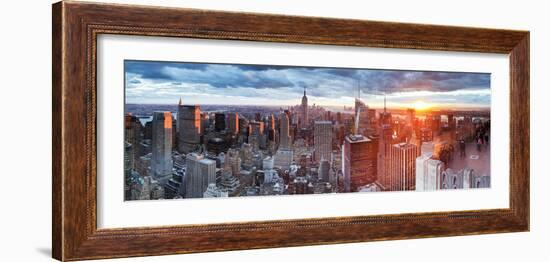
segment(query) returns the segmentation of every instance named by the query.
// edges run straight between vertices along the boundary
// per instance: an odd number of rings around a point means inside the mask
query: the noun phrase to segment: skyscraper
[[[330,163],[328,160],[324,159],[323,158],[320,162],[318,170],[318,179],[321,181],[326,182],[330,182],[330,176],[329,178],[330,172]]]
[[[291,140],[289,130],[289,118],[287,113],[285,112],[284,112],[280,114],[280,126],[279,124],[280,131],[280,142],[279,149],[290,149],[290,144]]]
[[[420,154],[420,149],[416,145],[405,143],[401,143],[390,146],[389,167],[389,173],[386,175],[388,180],[388,187],[385,189],[392,191],[397,191],[412,190],[415,188],[416,164],[416,159]]]
[[[357,188],[375,182],[377,178],[377,166],[378,142],[362,135],[350,135],[345,137],[342,153],[342,170],[344,177],[344,190],[347,192],[352,192],[357,191]]]
[[[356,134],[360,134],[367,135],[367,131],[369,127],[369,120],[370,122],[369,113],[369,109],[367,105],[360,99],[360,96],[361,92],[359,82],[358,84],[357,97],[355,98],[355,102],[354,107],[357,124],[358,124]]]
[[[172,116],[171,112],[154,112],[153,117],[152,140],[152,148],[151,171],[154,178],[163,184],[169,179],[172,173],[172,169],[173,165],[172,160]]]
[[[239,117],[238,113],[230,113],[229,116],[229,129],[231,133],[231,134],[235,134],[235,135],[239,133]]]
[[[215,131],[221,131],[225,130],[226,126],[225,121],[225,114],[223,113],[215,113]]]
[[[412,126],[414,125],[415,115],[415,109],[409,108],[407,110],[407,119],[406,117],[407,124],[408,126]]]
[[[241,118],[243,119],[240,119],[238,124],[239,128],[238,143],[240,145],[247,142],[248,140],[249,130],[248,125],[249,127],[249,121],[245,118]]]
[[[326,161],[331,161],[332,157],[331,158],[332,146],[332,122],[328,121],[315,121],[314,130],[314,161],[319,162],[323,159],[328,160]]]
[[[304,87],[304,92],[301,103],[301,116],[302,120],[301,125],[302,128],[307,128],[309,124],[308,105],[308,99],[306,95],[306,87]]]
[[[137,162],[140,156],[140,144],[143,138],[143,127],[141,123],[137,117],[131,114],[125,114],[125,141],[131,145],[131,150],[129,149],[128,153],[128,157],[131,165],[128,167],[131,169],[135,169],[135,162]],[[125,156],[126,159],[126,153]]]
[[[428,153],[420,156],[416,160],[416,181],[415,185],[416,191],[432,191],[441,189],[442,178],[442,174],[444,170],[444,163],[441,161],[436,159],[432,159],[432,154]]]
[[[355,110],[358,123],[358,134],[362,134],[367,135],[367,131],[369,127],[369,109],[367,105],[362,101],[360,99],[356,98],[355,103]]]
[[[390,187],[389,182],[389,174],[390,166],[389,162],[390,154],[390,148],[393,141],[392,132],[392,128],[391,124],[392,120],[392,115],[386,109],[386,100],[384,96],[384,108],[383,112],[379,116],[379,141],[377,175],[378,173],[378,180],[380,184],[383,188],[385,190]]]
[[[253,166],[253,150],[251,145],[247,143],[243,143],[240,152],[241,153],[242,167],[246,170],[251,170]]]
[[[133,146],[131,143],[125,142],[124,141],[125,146],[124,147],[124,172],[126,177],[130,177],[128,176],[132,173],[130,172],[135,169],[134,153]]]
[[[249,139],[248,143],[252,145],[255,150],[258,150],[260,145],[260,140],[263,138],[264,134],[264,122],[253,121],[251,122],[250,123],[250,130]]]
[[[239,150],[230,148],[227,152],[224,165],[224,170],[229,171],[230,171],[233,176],[239,177],[241,169],[241,162],[240,154]]]
[[[195,153],[187,154],[187,167],[185,177],[185,198],[201,198],[206,190],[209,184],[216,183],[216,163],[214,160],[208,159],[201,155]]]
[[[179,102],[177,117],[178,127],[178,151],[181,153],[186,154],[191,152],[197,150],[200,144],[201,128],[201,115],[200,106],[192,105],[184,105],[181,98]]]

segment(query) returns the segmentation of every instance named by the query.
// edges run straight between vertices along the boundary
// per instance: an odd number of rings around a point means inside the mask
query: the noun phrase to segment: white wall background
[[[548,23],[547,9],[544,1],[447,1],[400,1],[388,0],[367,2],[346,0],[330,1],[306,1],[278,0],[250,1],[242,0],[224,1],[204,0],[200,1],[166,0],[160,1],[130,0],[104,1],[110,2],[150,4],[224,10],[305,15],[392,21],[531,30],[531,35],[531,164],[531,233],[522,233],[440,238],[289,248],[270,249],[127,259],[123,261],[267,261],[324,261],[347,260],[394,261],[399,260],[420,261],[468,261],[547,261],[549,256],[544,248],[550,241],[550,213],[547,202],[550,197],[549,190],[543,190],[550,184],[550,180],[543,164],[547,161],[549,141],[544,135],[550,126],[544,114],[550,111],[543,106],[550,94],[546,70],[550,67],[550,28],[544,25]],[[2,261],[49,261],[51,254],[51,36],[51,1],[11,1],[4,3],[0,11],[0,30],[2,37],[0,48],[0,165],[1,184],[0,189],[0,244],[1,248],[0,257]]]

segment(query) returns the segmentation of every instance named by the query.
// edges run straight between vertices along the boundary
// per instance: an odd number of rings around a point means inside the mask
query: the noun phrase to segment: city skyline
[[[360,97],[372,108],[382,108],[386,95],[388,108],[413,108],[417,110],[454,108],[463,109],[488,109],[490,105],[490,74],[480,73],[417,71],[366,69],[330,68],[258,65],[188,63],[125,60],[125,81],[126,103],[137,104],[174,104],[174,97],[184,97],[186,103],[201,105],[256,105],[291,106],[301,97],[305,87],[308,91],[309,103],[329,107],[352,106],[360,88]]]
[[[490,74],[456,73],[284,67],[276,66],[225,65],[177,63],[178,69],[161,62],[152,68],[150,62],[130,62],[126,74],[131,87],[126,86],[124,161],[124,184],[125,200],[197,198],[393,191],[424,191],[484,188],[490,187],[490,107],[479,110],[480,101],[490,101]],[[171,99],[164,104],[131,103],[132,93],[152,89],[143,94],[151,101],[165,96]],[[320,106],[315,101],[345,101],[349,95],[354,103],[343,103],[343,108],[334,109],[329,106]],[[456,96],[448,110],[441,110],[443,94]],[[287,106],[277,107],[277,97],[284,97],[289,101]],[[372,102],[372,96],[382,96],[381,106]],[[158,84],[141,84],[144,77]],[[368,91],[360,92],[365,83],[370,83]],[[479,97],[481,90],[486,90],[489,97]],[[201,95],[208,99],[201,102],[195,97]],[[470,109],[456,110],[467,104]],[[289,81],[289,75],[294,75],[296,81]],[[182,81],[166,83],[174,78]],[[235,95],[235,88],[242,91]],[[224,97],[220,102],[215,97]],[[261,92],[275,93],[270,95]]]

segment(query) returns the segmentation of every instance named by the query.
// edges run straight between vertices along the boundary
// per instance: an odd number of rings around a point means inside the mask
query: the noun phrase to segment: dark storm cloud
[[[170,62],[138,61],[126,60],[124,64],[126,73],[132,73],[140,75],[143,78],[157,80],[169,80],[172,78],[164,73],[164,68],[168,67],[172,67],[185,69],[198,70],[203,70],[207,68],[207,64],[193,63],[178,63]]]
[[[476,73],[414,71],[394,70],[381,70],[309,67],[217,64],[161,62],[133,61],[125,61],[125,71],[127,76],[127,88],[144,87],[145,83],[165,83],[170,85],[181,93],[189,90],[189,86],[209,87],[208,92],[213,92],[217,89],[224,92],[235,91],[237,95],[245,97],[254,97],[265,93],[260,90],[273,89],[279,90],[271,94],[287,98],[299,96],[306,87],[308,95],[333,99],[356,96],[359,85],[363,94],[377,95],[418,91],[439,92],[449,92],[463,90],[477,90],[490,88],[490,74]],[[466,98],[467,102],[486,102],[486,98],[479,100],[474,97]]]
[[[361,80],[369,90],[374,93],[391,93],[398,92],[421,91],[444,92],[468,89],[481,89],[490,88],[490,74],[474,73],[446,72],[392,71],[388,70],[361,70]]]

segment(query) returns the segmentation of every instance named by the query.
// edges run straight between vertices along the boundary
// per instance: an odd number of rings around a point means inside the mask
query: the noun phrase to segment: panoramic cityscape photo
[[[147,200],[362,192],[461,190],[491,187],[490,158],[491,127],[490,122],[491,74],[475,72],[448,72],[236,64],[198,63],[124,60],[125,113],[124,118],[124,200]]]

